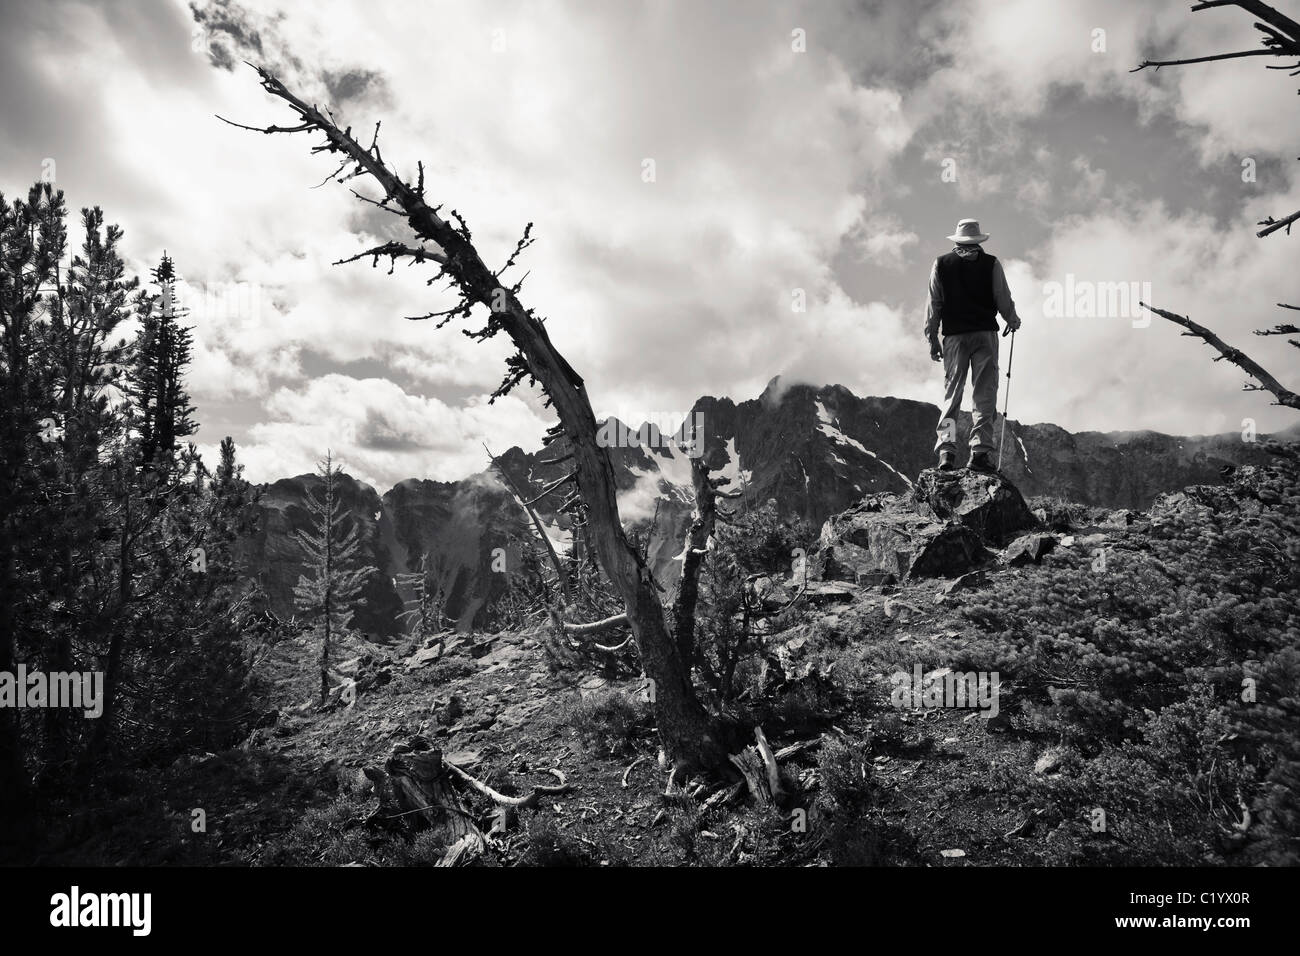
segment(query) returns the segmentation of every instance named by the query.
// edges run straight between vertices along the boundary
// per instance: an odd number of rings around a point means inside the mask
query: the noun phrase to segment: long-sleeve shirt
[[[933,345],[937,345],[939,340],[940,312],[943,301],[943,290],[938,273],[938,263],[936,259],[929,276],[929,299],[926,318],[925,332],[927,340]],[[1000,259],[995,261],[992,272],[993,294],[999,313],[1009,326],[1018,327],[1020,323]],[[957,247],[954,251],[961,253],[961,248]]]

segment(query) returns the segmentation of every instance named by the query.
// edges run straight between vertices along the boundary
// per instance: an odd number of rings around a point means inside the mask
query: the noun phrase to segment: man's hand
[[[931,360],[937,362],[942,361],[942,352],[939,343],[936,341],[931,341],[931,347],[930,356]]]
[[[1007,322],[1002,334],[1003,338],[1017,330],[1021,324],[1020,320],[1018,318],[1013,322]]]

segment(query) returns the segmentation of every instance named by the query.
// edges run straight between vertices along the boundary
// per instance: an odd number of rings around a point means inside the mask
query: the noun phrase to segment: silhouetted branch
[[[1149,67],[1157,69],[1163,67],[1184,65],[1254,56],[1278,56],[1282,54],[1270,49],[1263,49],[1211,55],[1173,60],[1159,61],[1145,60],[1128,72],[1138,72]]]
[[[1272,329],[1255,330],[1254,334],[1261,336],[1300,334],[1300,327],[1290,324],[1275,325]],[[1288,343],[1295,347],[1300,348],[1300,342],[1295,339],[1288,339]],[[1300,307],[1286,305],[1282,303],[1277,303],[1281,307],[1300,310]]]
[[[421,248],[411,247],[397,241],[391,241],[358,253],[350,257],[336,261],[334,265],[347,264],[368,257],[373,257],[372,267],[376,266],[380,257],[389,257],[394,267],[398,258],[408,257],[413,260],[412,265],[428,260],[446,265],[447,258],[438,252]],[[389,275],[393,270],[390,265]]]
[[[1257,224],[1268,226],[1257,233],[1257,237],[1262,238],[1267,236],[1274,232],[1284,228],[1289,236],[1291,227],[1300,217],[1300,210],[1299,210],[1280,220],[1276,220],[1271,217],[1262,220]]]
[[[516,350],[507,360],[507,372],[495,398],[526,378],[537,381],[556,412],[574,458],[577,490],[560,509],[564,510],[580,500],[599,562],[621,597],[645,673],[656,684],[655,718],[665,751],[682,770],[726,768],[728,724],[709,714],[700,703],[665,621],[656,586],[643,558],[628,541],[619,515],[613,471],[608,452],[600,443],[585,383],[551,341],[544,325],[482,260],[463,218],[453,210],[447,219],[383,160],[376,133],[369,148],[359,144],[348,128],[340,129],[332,117],[299,98],[268,70],[253,65],[265,90],[290,106],[300,121],[296,127],[262,127],[259,132],[317,132],[325,139],[310,151],[339,154],[346,160],[334,177],[340,182],[368,173],[382,189],[386,200],[402,210],[417,241],[434,243],[441,250],[438,277],[446,276],[459,299],[452,307],[419,318],[469,316],[474,305],[484,305],[490,313],[482,329],[464,331],[479,341],[505,331]]]
[[[1262,384],[1257,386],[1248,384],[1244,390],[1267,390],[1275,396],[1277,404],[1300,409],[1300,395],[1286,388],[1261,366],[1243,352],[1226,344],[1209,329],[1183,316],[1140,302],[1142,306],[1156,314],[1189,330],[1183,335],[1192,335],[1201,338],[1221,354],[1214,361],[1226,359],[1244,370]]]

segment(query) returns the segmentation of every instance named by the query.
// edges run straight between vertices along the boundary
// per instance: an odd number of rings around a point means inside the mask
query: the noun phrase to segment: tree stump
[[[757,804],[762,807],[770,806],[781,799],[784,795],[780,779],[778,764],[761,727],[755,727],[754,732],[756,744],[747,747],[738,753],[729,755],[730,762],[740,771]]]
[[[366,769],[366,776],[374,782],[380,805],[370,818],[371,822],[400,822],[414,829],[432,829],[444,832],[448,851],[441,866],[467,862],[486,849],[486,842],[473,817],[464,806],[443,762],[441,751],[437,749],[392,755],[385,763],[383,770]]]

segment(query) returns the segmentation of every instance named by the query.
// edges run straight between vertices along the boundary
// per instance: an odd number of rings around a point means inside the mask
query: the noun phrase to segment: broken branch
[[[519,809],[534,808],[542,795],[556,795],[566,793],[572,789],[563,773],[557,769],[552,768],[549,772],[557,776],[560,781],[559,785],[536,786],[529,794],[523,797],[511,797],[500,793],[484,783],[478,780],[456,765],[444,759],[442,764],[461,780],[491,799],[499,805]]]
[[[1241,368],[1261,383],[1259,387],[1272,393],[1277,400],[1275,404],[1300,409],[1300,395],[1286,388],[1261,366],[1238,349],[1229,346],[1209,329],[1183,316],[1140,302],[1139,304],[1162,317],[1189,330],[1189,334],[1201,338],[1220,353],[1220,357],[1226,359]]]

